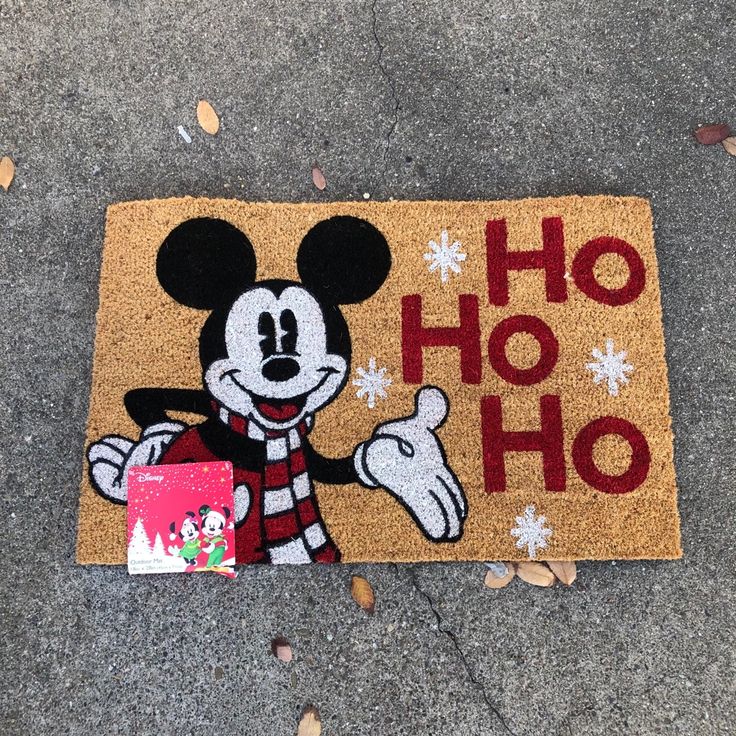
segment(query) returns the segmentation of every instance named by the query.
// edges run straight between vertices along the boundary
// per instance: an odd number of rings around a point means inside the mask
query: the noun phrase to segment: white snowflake
[[[544,515],[536,516],[536,510],[534,505],[528,505],[524,512],[524,516],[516,516],[517,527],[512,528],[510,532],[512,536],[517,537],[516,547],[520,549],[526,546],[530,558],[534,560],[538,549],[546,549],[548,545],[547,540],[553,533],[552,529],[545,526],[546,518]]]
[[[456,274],[461,274],[461,268],[459,264],[466,260],[467,255],[459,251],[462,245],[460,241],[454,241],[450,246],[448,231],[442,230],[439,244],[434,240],[428,241],[428,246],[432,251],[424,254],[424,259],[429,262],[428,271],[433,272],[440,269],[441,281],[445,284],[449,279],[450,270]]]
[[[598,362],[586,363],[586,368],[594,372],[593,383],[598,384],[605,380],[607,384],[608,393],[612,396],[618,396],[619,390],[619,383],[626,384],[630,381],[626,374],[634,370],[633,365],[626,363],[625,360],[627,355],[627,351],[614,352],[614,340],[609,338],[606,342],[606,353],[604,354],[597,348],[593,349],[591,354]]]
[[[376,403],[376,397],[383,399],[387,398],[386,388],[392,383],[392,379],[386,376],[387,367],[376,368],[376,358],[370,357],[367,370],[361,367],[357,367],[358,378],[351,382],[360,388],[355,395],[360,399],[367,396],[367,402],[368,408],[373,409]]]

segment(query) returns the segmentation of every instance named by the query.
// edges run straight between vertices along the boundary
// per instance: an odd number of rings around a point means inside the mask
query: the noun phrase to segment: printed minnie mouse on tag
[[[399,502],[428,539],[436,543],[460,540],[468,510],[465,494],[447,460],[438,433],[447,416],[450,404],[442,389],[426,386],[417,390],[413,414],[381,425],[347,457],[327,458],[315,450],[309,439],[319,411],[341,394],[350,373],[351,335],[339,305],[361,303],[379,290],[391,270],[391,253],[385,238],[371,223],[355,217],[337,216],[317,223],[303,238],[296,259],[300,282],[277,279],[256,281],[256,256],[247,235],[222,219],[200,218],[184,221],[169,234],[158,251],[156,270],[161,287],[182,306],[210,311],[198,341],[204,389],[140,388],[127,392],[124,406],[143,432],[137,441],[108,435],[88,447],[90,478],[97,492],[114,503],[127,503],[130,484],[129,469],[135,466],[159,467],[171,464],[229,461],[233,467],[235,552],[236,562],[297,563],[338,561],[341,556],[320,513],[312,481],[341,485],[356,483],[372,488],[383,488]],[[208,530],[210,514],[175,521],[174,533],[190,538],[186,554],[193,552],[197,541],[217,557],[220,549]],[[204,422],[190,427],[169,417],[172,411],[202,414]],[[225,525],[230,517],[219,511],[222,520]]]

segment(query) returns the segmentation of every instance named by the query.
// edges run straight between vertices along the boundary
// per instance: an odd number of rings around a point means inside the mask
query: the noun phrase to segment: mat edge
[[[671,393],[670,369],[667,357],[667,338],[662,305],[661,274],[654,223],[653,203],[649,200],[645,200],[647,204],[647,214],[649,221],[649,229],[651,234],[652,252],[657,272],[656,289],[662,340],[662,358],[665,376],[665,410],[668,421],[667,428],[669,433],[670,443],[671,459],[674,477],[675,494],[674,499],[676,522],[676,537],[674,541],[679,553],[677,557],[670,559],[680,559],[684,557],[684,552],[682,546],[682,517],[680,513],[680,491],[678,481],[678,474],[675,453],[675,433],[673,425]]]
[[[388,206],[417,205],[439,205],[443,204],[460,205],[540,202],[545,200],[570,201],[597,200],[611,200],[642,203],[649,207],[651,220],[651,199],[637,195],[621,195],[601,193],[601,194],[582,195],[574,194],[525,197],[510,199],[430,199],[346,200],[302,201],[276,200],[245,200],[232,197],[203,197],[191,195],[121,201],[108,204],[106,208],[106,226],[108,217],[116,215],[118,210],[155,203],[180,204],[195,201],[208,204],[231,203],[260,206],[269,205],[282,207],[309,208],[317,206],[327,206],[346,205],[363,208],[370,208],[375,205]]]
[[[74,555],[76,564],[99,564],[84,558],[81,541],[80,527],[82,523],[83,489],[85,473],[89,472],[85,443],[88,436],[92,414],[92,399],[91,390],[94,383],[94,373],[97,351],[99,320],[102,304],[102,297],[100,287],[102,280],[102,274],[105,263],[105,251],[108,244],[109,222],[114,213],[112,212],[113,206],[108,205],[105,210],[102,246],[100,250],[100,262],[97,289],[97,305],[94,320],[94,335],[92,357],[89,382],[90,390],[85,426],[84,441],[82,453],[81,471],[79,475],[78,492],[76,534]],[[128,563],[100,563],[114,565],[127,564]]]
[[[364,558],[345,560],[338,563],[326,563],[338,566],[365,564],[460,564],[481,564],[487,562],[511,562],[517,564],[523,562],[552,562],[556,561],[582,563],[589,562],[625,562],[660,561],[666,562],[684,560],[684,555],[681,549],[678,553],[666,556],[650,557],[591,557],[570,559],[550,558],[519,558],[515,559],[475,558],[438,560],[434,559],[415,559],[379,560]],[[102,562],[94,560],[77,560],[77,564],[86,566],[105,567],[121,567],[127,565],[127,561],[115,562]],[[265,563],[237,564],[236,569],[270,566]],[[316,565],[304,565],[295,564],[286,566],[311,568]]]

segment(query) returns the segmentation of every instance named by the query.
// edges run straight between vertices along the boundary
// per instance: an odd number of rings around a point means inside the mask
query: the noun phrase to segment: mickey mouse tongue
[[[281,402],[273,400],[265,401],[257,402],[256,407],[262,415],[274,421],[287,421],[298,415],[302,408],[295,403],[288,401]]]

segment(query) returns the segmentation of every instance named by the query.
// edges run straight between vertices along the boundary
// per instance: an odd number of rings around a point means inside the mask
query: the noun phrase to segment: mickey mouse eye
[[[260,345],[264,358],[271,356],[276,352],[276,326],[272,315],[267,312],[262,312],[259,317],[258,326],[259,335],[263,338],[260,341]]]
[[[296,317],[291,309],[286,309],[281,313],[280,320],[280,326],[283,333],[281,341],[282,352],[287,353],[295,354],[298,334]]]

